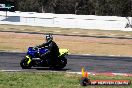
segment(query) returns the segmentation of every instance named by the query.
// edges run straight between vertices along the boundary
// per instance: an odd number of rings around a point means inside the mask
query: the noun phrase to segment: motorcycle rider
[[[53,66],[53,64],[54,66],[56,62],[59,55],[59,48],[55,42],[53,40],[53,36],[50,34],[48,34],[44,37],[46,37],[45,40],[46,38],[46,43],[45,43],[42,44],[36,47],[40,48],[47,48],[49,51],[46,53],[41,55],[42,58],[46,58],[47,59],[49,64]]]

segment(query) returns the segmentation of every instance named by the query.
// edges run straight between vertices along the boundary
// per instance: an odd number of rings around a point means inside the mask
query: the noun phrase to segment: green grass
[[[24,72],[10,72],[12,73],[4,72],[0,72],[0,88],[85,88],[81,86],[80,86],[79,82],[81,77],[81,75],[73,74],[75,75],[71,74],[69,74],[62,72],[56,73],[48,72],[50,73],[46,72],[42,73],[26,72],[28,73]],[[127,79],[132,81],[132,77],[126,77],[118,76],[114,77],[102,76],[91,76],[90,74],[89,78],[93,80],[94,79]],[[87,88],[132,88],[132,85],[127,85],[129,86],[87,86]]]

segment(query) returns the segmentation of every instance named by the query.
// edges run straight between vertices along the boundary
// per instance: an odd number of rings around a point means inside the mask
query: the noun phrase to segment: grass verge
[[[81,86],[80,86],[79,82],[81,77],[80,75],[74,74],[75,75],[71,74],[68,74],[63,72],[55,73],[50,73],[46,72],[42,73],[38,73],[28,72],[29,73],[23,72],[10,72],[12,73],[4,72],[0,72],[0,88],[85,88]],[[89,78],[93,80],[94,79],[122,79],[131,80],[132,82],[132,77],[128,77],[116,76],[112,77],[104,76],[91,76],[90,74]],[[132,85],[124,86],[101,86],[97,85],[95,86],[89,86],[86,88],[132,88]]]

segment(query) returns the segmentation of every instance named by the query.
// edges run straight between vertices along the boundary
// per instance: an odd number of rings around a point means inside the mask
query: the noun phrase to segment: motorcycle
[[[45,48],[38,48],[30,47],[29,46],[28,51],[25,57],[21,60],[20,65],[22,68],[23,69],[30,69],[32,67],[49,67],[55,69],[62,69],[66,66],[67,62],[67,58],[66,57],[68,54],[68,49],[59,49],[59,52],[60,54],[57,59],[54,60],[57,60],[55,65],[53,65],[53,66],[48,63],[48,59],[40,57],[40,55],[47,53],[49,50]]]

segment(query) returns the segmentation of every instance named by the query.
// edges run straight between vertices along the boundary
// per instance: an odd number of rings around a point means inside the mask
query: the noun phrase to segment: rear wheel
[[[25,58],[22,59],[20,63],[20,65],[22,68],[23,69],[30,69],[31,68],[31,64],[27,64],[28,60],[29,59],[25,57]]]
[[[63,69],[66,65],[67,63],[67,59],[64,57],[60,58],[58,59],[60,59],[57,64],[58,65],[56,65],[52,68],[59,70]]]

